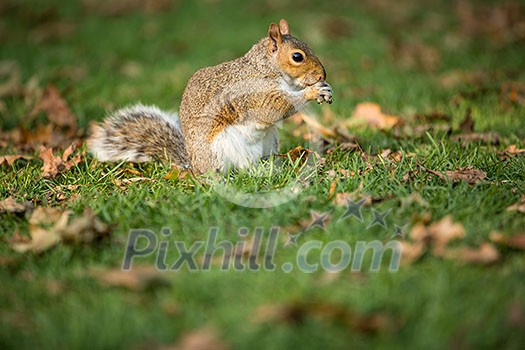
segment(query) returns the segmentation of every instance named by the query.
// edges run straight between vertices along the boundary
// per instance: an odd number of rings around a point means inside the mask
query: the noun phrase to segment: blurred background
[[[502,1],[438,0],[428,1],[402,0],[394,2],[383,0],[349,1],[270,0],[260,1],[205,0],[192,1],[142,0],[23,1],[1,0],[0,47],[2,97],[16,96],[19,91],[9,88],[17,81],[23,83],[35,78],[42,86],[51,81],[64,91],[83,125],[92,119],[101,119],[105,109],[138,101],[157,104],[164,108],[177,109],[186,81],[195,70],[241,56],[257,41],[266,34],[269,23],[284,18],[289,21],[292,33],[310,45],[325,65],[330,83],[334,86],[336,103],[331,108],[339,117],[348,117],[357,101],[370,100],[385,106],[390,112],[403,114],[428,113],[440,108],[446,109],[458,92],[474,94],[474,98],[498,98],[509,105],[524,103],[523,86],[512,88],[503,86],[508,82],[523,81],[525,68],[525,13],[523,4],[516,0]],[[3,99],[0,109],[3,127],[15,125],[20,105]],[[511,89],[513,96],[506,95]]]

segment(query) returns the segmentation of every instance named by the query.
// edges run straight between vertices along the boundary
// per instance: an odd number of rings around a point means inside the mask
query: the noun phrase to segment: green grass
[[[424,2],[404,1],[386,8],[375,1],[356,3],[303,1],[301,7],[290,1],[245,2],[221,1],[178,2],[169,10],[151,13],[131,12],[115,18],[87,12],[80,2],[8,1],[3,10],[0,31],[0,60],[13,60],[19,65],[23,83],[36,76],[41,87],[54,83],[77,115],[80,126],[85,129],[91,120],[101,120],[106,110],[139,101],[177,110],[186,81],[196,69],[242,55],[266,32],[269,22],[287,18],[293,34],[309,43],[324,64],[336,96],[330,109],[336,117],[334,122],[320,118],[321,124],[343,124],[360,101],[374,101],[389,113],[402,116],[410,127],[420,123],[416,117],[437,112],[450,116],[453,135],[470,108],[477,132],[496,131],[501,137],[500,145],[462,144],[437,128],[419,136],[396,136],[394,132],[362,128],[350,128],[365,152],[375,154],[384,149],[401,150],[406,156],[398,163],[372,159],[373,168],[363,174],[339,178],[336,190],[341,193],[358,191],[384,200],[371,206],[379,211],[392,210],[387,218],[388,229],[367,226],[372,219],[372,207],[363,207],[364,222],[351,219],[336,221],[346,210],[328,199],[333,171],[365,171],[367,164],[358,152],[333,151],[322,168],[308,169],[309,185],[292,200],[280,206],[263,209],[249,208],[230,203],[205,181],[164,179],[170,168],[161,164],[100,164],[90,157],[55,179],[42,179],[39,159],[0,168],[0,200],[9,196],[43,205],[69,208],[79,215],[89,206],[103,221],[113,226],[112,242],[76,247],[61,245],[41,255],[14,253],[8,242],[15,232],[29,236],[28,219],[0,213],[0,255],[16,261],[0,267],[0,348],[147,348],[177,342],[184,334],[211,324],[232,349],[343,348],[521,348],[525,341],[523,332],[525,260],[523,252],[500,247],[501,261],[491,266],[464,264],[427,255],[415,263],[390,273],[386,262],[377,273],[368,272],[367,258],[360,275],[344,270],[334,281],[326,282],[326,273],[282,272],[282,263],[295,261],[299,247],[310,240],[330,241],[344,240],[354,248],[357,241],[389,241],[395,225],[407,225],[406,231],[428,212],[433,222],[449,214],[465,227],[467,235],[459,245],[480,245],[494,229],[508,235],[524,233],[524,214],[505,210],[525,195],[525,157],[519,156],[503,159],[497,153],[513,143],[524,149],[525,107],[517,103],[505,104],[500,95],[500,86],[507,81],[525,81],[524,38],[500,42],[486,35],[463,34],[454,1]],[[141,292],[103,286],[87,274],[93,267],[118,268],[122,263],[129,229],[147,228],[159,235],[163,227],[172,228],[172,238],[187,244],[206,239],[209,228],[218,227],[220,240],[239,241],[238,228],[247,227],[251,236],[257,227],[263,228],[266,238],[271,227],[280,227],[274,271],[180,271],[167,274],[171,285]],[[350,328],[336,318],[307,315],[302,322],[254,322],[261,304],[328,304],[362,317],[384,314],[393,325],[372,333]],[[258,192],[285,186],[299,176],[288,166],[269,169],[266,164],[253,172],[231,173],[226,182],[238,192]],[[418,169],[418,164],[438,172],[469,166],[486,171],[487,179],[475,185],[447,182],[421,171],[408,182],[403,176]],[[7,130],[21,124],[31,126],[26,117],[32,108],[20,97],[2,98],[0,130]],[[439,57],[437,66],[405,65],[399,57],[411,49],[395,50],[394,41],[403,44],[418,42],[437,49]],[[287,232],[298,232],[312,211],[332,213],[326,230],[314,229],[299,238],[298,247],[284,245]],[[481,81],[461,81],[449,87],[441,84],[442,77],[453,71],[482,71]],[[282,152],[308,143],[293,134],[294,122],[285,122],[280,134]],[[54,21],[72,23],[72,33],[41,41],[36,34],[45,32]],[[135,177],[127,171],[131,168],[156,181],[135,183],[120,189],[114,180]],[[74,199],[58,202],[55,189],[60,185],[79,185]],[[428,205],[402,201],[413,192],[418,192]],[[333,34],[333,23],[343,20],[349,27],[339,35]],[[132,62],[140,67],[133,75],[122,69]],[[64,67],[81,69],[79,75],[64,74]],[[14,145],[8,145],[0,154],[20,152]],[[172,263],[177,259],[177,252],[171,249],[167,259]],[[310,105],[311,112],[322,116],[324,109]],[[136,261],[153,265],[154,256]],[[175,315],[168,310],[174,303],[179,311]],[[308,261],[320,261],[313,252]]]

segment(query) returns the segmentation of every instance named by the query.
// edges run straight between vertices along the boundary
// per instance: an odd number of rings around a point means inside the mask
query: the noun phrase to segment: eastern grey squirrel
[[[310,101],[315,100],[319,103],[332,102],[332,87],[325,82],[326,74],[324,67],[307,44],[290,35],[289,24],[282,18],[279,25],[271,22],[267,36],[254,45],[244,56],[215,66],[201,69],[190,78],[183,94],[180,106],[180,118],[175,114],[166,113],[153,106],[136,105],[119,110],[108,116],[102,123],[93,127],[91,136],[88,141],[88,149],[101,161],[119,161],[144,162],[156,157],[168,160],[178,167],[190,167],[196,173],[215,171],[225,172],[230,168],[244,168],[257,163],[261,158],[278,152],[278,137],[276,123],[294,114]]]

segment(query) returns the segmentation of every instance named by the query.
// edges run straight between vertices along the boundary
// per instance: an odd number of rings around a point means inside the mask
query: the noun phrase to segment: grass
[[[371,170],[338,179],[336,191],[340,193],[359,191],[385,200],[363,209],[364,222],[352,219],[336,221],[346,210],[328,199],[334,173],[342,169],[357,173],[368,165],[358,152],[333,150],[322,169],[311,173],[311,182],[295,199],[280,206],[263,209],[247,208],[229,202],[208,184],[193,180],[164,180],[170,169],[163,164],[100,164],[91,157],[54,179],[42,179],[39,160],[15,163],[13,167],[0,167],[0,198],[28,199],[39,205],[65,207],[80,215],[87,206],[114,229],[111,243],[83,246],[61,245],[41,255],[15,253],[7,243],[15,232],[29,235],[28,219],[1,213],[0,255],[16,261],[0,268],[0,348],[147,348],[174,343],[190,331],[211,325],[231,348],[271,349],[302,348],[521,348],[525,340],[523,333],[525,259],[522,252],[500,247],[501,261],[491,266],[481,266],[427,256],[392,273],[385,262],[378,273],[369,272],[367,262],[360,274],[344,271],[328,282],[326,273],[282,272],[281,264],[294,261],[300,246],[309,240],[320,240],[323,245],[342,239],[354,248],[357,241],[390,240],[395,225],[411,227],[427,214],[435,221],[449,214],[466,228],[464,244],[475,246],[488,240],[489,232],[496,230],[508,235],[523,233],[525,222],[523,214],[505,209],[525,195],[525,158],[519,156],[503,159],[497,154],[511,144],[524,148],[525,107],[517,103],[506,103],[499,90],[505,81],[525,81],[523,38],[505,41],[486,35],[463,32],[454,1],[427,2],[407,1],[385,7],[373,0],[359,4],[306,2],[299,6],[291,2],[260,2],[208,1],[174,4],[170,10],[148,13],[130,11],[116,17],[87,11],[81,2],[8,2],[2,13],[0,60],[17,61],[24,83],[35,76],[41,86],[54,83],[70,105],[83,129],[93,120],[102,120],[105,110],[140,101],[176,110],[187,79],[199,68],[239,56],[266,33],[269,22],[287,17],[293,33],[310,44],[323,62],[335,92],[335,103],[329,107],[336,119],[320,118],[321,124],[344,124],[359,101],[375,101],[386,111],[405,118],[410,126],[419,123],[415,116],[437,112],[451,116],[453,135],[470,108],[477,132],[495,131],[502,137],[499,146],[476,142],[463,145],[436,127],[424,134],[397,137],[394,132],[351,127],[365,153],[375,154],[385,149],[400,150],[406,155],[399,164],[373,159]],[[211,226],[219,228],[219,238],[238,242],[238,228],[247,227],[251,236],[257,227],[263,228],[266,238],[271,227],[280,227],[280,237],[275,256],[276,271],[243,272],[229,271],[192,272],[185,269],[168,274],[170,286],[142,291],[103,286],[86,272],[94,268],[118,268],[122,262],[129,229],[147,228],[159,235],[163,226],[172,229],[172,238],[190,244],[205,238]],[[292,304],[332,305],[362,317],[384,314],[394,324],[371,333],[345,324],[335,317],[318,317],[307,314],[302,322],[255,322],[261,305]],[[236,191],[255,191],[294,182],[295,172],[287,170],[270,178],[264,166],[255,173],[232,173],[227,180]],[[415,172],[410,182],[404,175],[419,168],[418,164],[438,172],[469,166],[486,171],[487,179],[475,185],[447,182],[423,172]],[[5,131],[20,124],[31,125],[26,118],[30,110],[21,97],[3,97],[0,128]],[[313,212],[329,212],[332,218],[324,231],[317,227],[299,238],[299,246],[283,247],[287,232],[298,232]],[[309,144],[293,132],[296,127],[290,120],[280,132],[282,151]],[[121,190],[114,180],[133,177],[130,168],[155,181],[134,183]],[[372,208],[381,212],[392,209],[387,218],[388,229],[367,226],[372,219]],[[437,50],[436,65],[420,63],[422,49],[414,49],[420,43]],[[479,80],[460,79],[456,84],[443,84],[443,76],[481,71]],[[74,199],[57,201],[56,190],[59,185],[78,185]],[[43,35],[54,22],[69,23],[73,29],[68,33]],[[406,202],[405,198],[416,191],[427,204]],[[326,115],[326,109],[310,106],[312,113]],[[0,154],[10,154],[18,150],[8,144]],[[178,256],[172,249],[167,258],[172,264]],[[154,256],[137,261],[153,264]],[[483,1],[475,9],[492,4]],[[311,263],[321,259],[312,253]]]

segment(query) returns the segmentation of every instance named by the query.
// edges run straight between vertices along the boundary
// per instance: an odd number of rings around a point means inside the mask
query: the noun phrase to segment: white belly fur
[[[258,163],[261,158],[277,152],[277,127],[274,125],[267,127],[261,128],[261,126],[254,123],[250,123],[245,125],[231,125],[227,127],[220,133],[216,136],[211,145],[212,151],[219,161],[221,171],[225,171],[229,168],[247,168]]]

